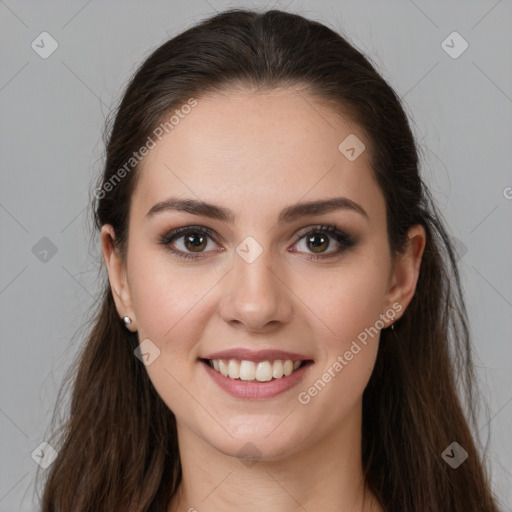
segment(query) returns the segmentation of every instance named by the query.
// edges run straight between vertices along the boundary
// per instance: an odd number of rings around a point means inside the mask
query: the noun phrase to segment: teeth
[[[264,361],[262,362],[258,362],[255,372],[255,379],[258,381],[263,382],[272,380],[273,376],[273,371],[272,366],[269,361]],[[243,360],[242,363],[243,365]]]
[[[301,367],[303,361],[281,360],[277,360],[272,362],[268,361],[263,361],[257,362],[245,360],[240,361],[233,359],[226,361],[219,359],[210,361],[210,364],[215,370],[223,375],[232,379],[239,379],[245,381],[251,381],[256,380],[260,382],[266,382],[272,380],[272,378],[277,379],[290,375],[294,371]]]
[[[278,360],[279,361],[275,361],[273,365],[273,377],[277,379],[277,378],[281,378],[284,374],[283,364],[282,361]]]
[[[218,360],[219,370],[222,375],[227,377],[228,375],[228,367],[224,362],[223,360]],[[214,362],[214,366],[215,368],[215,364]]]
[[[242,360],[239,366],[240,369],[239,374],[239,379],[247,381],[254,380],[256,372],[256,364],[252,361]],[[231,360],[230,365],[233,361],[233,364],[239,364],[235,360]]]
[[[240,376],[240,365],[237,361],[233,359],[229,361],[228,366],[228,376],[232,379],[238,379]]]
[[[293,371],[293,362],[290,360],[286,360],[284,363],[283,367],[284,369],[284,375],[286,376],[290,375]]]

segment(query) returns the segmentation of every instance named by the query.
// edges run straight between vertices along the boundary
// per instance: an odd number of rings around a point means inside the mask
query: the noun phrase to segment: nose
[[[272,269],[270,250],[264,250],[257,259],[249,263],[237,254],[234,254],[233,268],[229,274],[224,284],[225,288],[220,306],[220,314],[224,321],[235,327],[243,328],[248,331],[259,332],[274,329],[289,322],[293,312],[292,298],[293,294],[286,284],[285,276]]]

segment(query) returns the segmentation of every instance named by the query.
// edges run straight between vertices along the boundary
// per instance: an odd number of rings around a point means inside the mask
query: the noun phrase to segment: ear
[[[135,331],[135,320],[132,306],[131,297],[126,275],[126,267],[115,245],[115,231],[111,225],[106,224],[101,227],[101,242],[103,255],[107,268],[111,288],[117,311],[121,319],[128,315],[132,322],[128,327],[131,331]]]
[[[413,225],[408,232],[408,240],[404,254],[397,254],[391,274],[389,289],[386,295],[385,306],[389,309],[392,305],[397,303],[401,305],[401,309],[393,308],[397,311],[404,313],[411,300],[414,295],[419,274],[422,258],[426,243],[426,233],[424,227],[420,225]],[[398,320],[400,315],[393,320]]]

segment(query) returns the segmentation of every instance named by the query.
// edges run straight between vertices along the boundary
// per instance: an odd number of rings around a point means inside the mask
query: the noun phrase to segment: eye
[[[306,256],[308,260],[314,260],[334,257],[338,256],[347,249],[356,245],[356,238],[339,229],[335,226],[329,225],[325,226],[318,226],[313,228],[309,228],[304,232],[303,230],[299,235],[298,242],[304,241],[303,246],[306,250],[301,252],[313,251]],[[334,239],[337,246],[333,251],[325,252],[332,244],[330,239]]]
[[[176,229],[164,235],[159,241],[162,245],[166,246],[168,250],[179,257],[186,259],[198,259],[202,253],[207,252],[205,249],[208,247],[208,239],[210,238],[215,242],[209,250],[215,250],[217,244],[216,242],[217,238],[214,232],[208,228],[204,227],[188,226]],[[176,242],[182,240],[181,242]]]
[[[356,244],[356,238],[332,225],[325,225],[306,229],[300,232],[294,246],[303,241],[303,250],[291,252],[311,252],[306,256],[308,260],[316,260],[335,257]],[[209,239],[213,242],[210,246],[210,251],[216,251],[219,243],[215,232],[205,226],[186,226],[169,231],[157,241],[166,247],[173,254],[184,259],[200,259],[204,253],[208,252]],[[332,245],[332,240],[334,240],[335,249],[330,251],[326,252]]]

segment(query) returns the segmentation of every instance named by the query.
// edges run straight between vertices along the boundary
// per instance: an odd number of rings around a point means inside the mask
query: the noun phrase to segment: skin
[[[149,338],[161,353],[146,369],[158,393],[176,416],[184,480],[167,511],[216,511],[238,506],[247,511],[271,510],[277,512],[329,510],[358,511],[383,510],[363,484],[361,460],[362,395],[373,369],[379,342],[377,335],[305,405],[298,401],[298,394],[308,390],[351,345],[358,335],[398,303],[402,315],[414,294],[426,237],[422,226],[410,227],[408,249],[393,261],[387,240],[385,200],[370,170],[368,150],[350,162],[337,147],[351,133],[370,146],[363,131],[308,95],[284,88],[260,93],[248,89],[208,95],[148,154],[142,164],[140,180],[131,200],[127,257],[125,261],[113,246],[114,231],[106,224],[101,231],[102,248],[119,317],[129,316],[141,342]],[[246,400],[230,396],[213,382],[198,358],[219,350],[235,347],[287,350],[307,355],[314,360],[301,383],[282,395],[266,400]],[[157,240],[172,229],[189,225],[210,227],[218,236],[219,243],[210,239],[197,260],[181,260]],[[334,257],[316,261],[306,259],[316,252],[306,236],[297,242],[298,231],[332,223],[357,238],[357,244]],[[295,202],[344,196],[361,205],[369,217],[348,209],[300,218],[289,224],[276,225],[279,211]],[[165,211],[147,218],[151,206],[172,196],[202,200],[232,209],[236,217],[233,224],[184,212]],[[253,236],[264,252],[250,264],[235,251],[247,236]],[[248,442],[258,449],[254,464],[245,464],[239,452]],[[183,236],[172,241],[176,248],[196,255]],[[333,254],[339,244],[329,234],[329,246],[323,245],[323,252]]]

